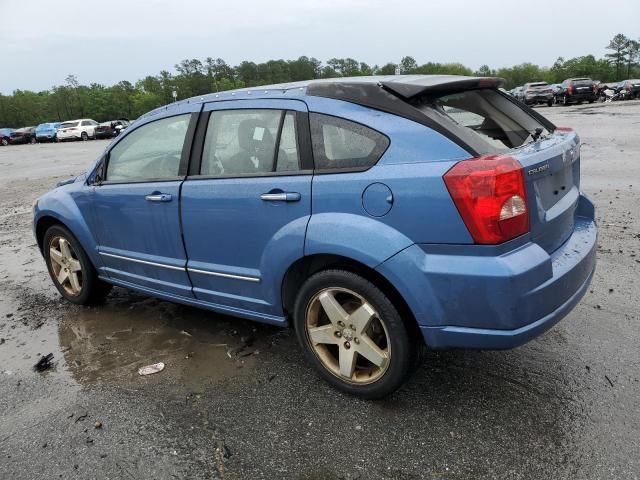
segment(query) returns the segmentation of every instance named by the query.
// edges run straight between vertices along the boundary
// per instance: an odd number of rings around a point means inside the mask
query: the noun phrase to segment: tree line
[[[369,65],[352,58],[333,58],[324,63],[315,58],[302,56],[294,60],[271,60],[261,63],[245,61],[235,66],[228,65],[222,58],[186,59],[175,65],[175,72],[163,70],[157,75],[150,75],[134,83],[124,80],[110,87],[95,82],[85,86],[73,75],[69,75],[63,84],[44,91],[15,90],[11,95],[0,95],[0,127],[15,127],[76,118],[91,118],[102,121],[125,117],[132,119],[152,109],[173,102],[173,91],[181,99],[218,91],[311,79],[371,75],[391,75],[399,71],[404,74],[452,74],[503,77],[507,89],[533,81],[545,81],[557,84],[567,78],[585,76],[607,82],[640,76],[640,40],[634,40],[618,33],[606,47],[608,51],[602,59],[589,55],[566,59],[560,56],[551,67],[542,67],[528,62],[506,68],[493,69],[485,64],[475,71],[459,63],[438,63],[430,62],[419,65],[412,56],[404,56],[398,64],[390,62],[384,65]]]

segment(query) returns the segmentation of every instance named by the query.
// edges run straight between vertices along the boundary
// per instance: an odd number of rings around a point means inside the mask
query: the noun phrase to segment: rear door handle
[[[264,201],[275,201],[296,202],[301,200],[301,194],[297,192],[282,192],[280,193],[267,193],[261,194],[260,198]]]
[[[170,202],[172,199],[172,195],[170,194],[161,193],[157,193],[153,193],[145,196],[145,200],[153,202]]]

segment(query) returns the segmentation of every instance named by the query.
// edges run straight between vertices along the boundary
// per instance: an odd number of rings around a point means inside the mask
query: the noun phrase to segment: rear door
[[[298,100],[247,100],[215,102],[205,105],[198,129],[189,175],[183,186],[181,200],[183,234],[188,258],[188,270],[195,297],[228,311],[249,316],[255,311],[271,317],[274,323],[283,322],[281,304],[281,281],[287,267],[303,255],[305,230],[311,213],[311,191],[312,165],[308,137],[308,117],[306,104]]]
[[[184,112],[142,124],[131,131],[114,145],[107,154],[102,172],[103,181],[94,187],[92,203],[95,224],[93,229],[97,234],[98,250],[104,265],[100,272],[126,284],[180,296],[192,297],[191,286],[186,270],[186,257],[181,235],[179,203],[180,188],[186,173],[192,137],[198,113]]]

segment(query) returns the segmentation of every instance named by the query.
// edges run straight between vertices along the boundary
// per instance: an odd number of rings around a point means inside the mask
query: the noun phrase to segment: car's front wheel
[[[2,140],[0,142],[2,146],[7,146],[9,142],[8,141],[6,138],[2,138]]]
[[[95,303],[102,300],[110,291],[111,286],[100,280],[91,262],[83,249],[69,230],[60,225],[54,225],[46,231],[43,241],[43,252],[49,273],[57,289],[64,298],[72,303],[86,305]]]
[[[31,137],[29,141],[31,145],[32,144],[36,144],[37,143],[37,139],[35,137]]]
[[[307,357],[327,381],[342,391],[367,399],[381,398],[390,394],[402,385],[417,362],[419,347],[410,337],[408,329],[396,308],[385,294],[375,285],[359,275],[343,270],[326,270],[312,276],[303,284],[296,301],[294,319],[297,337]]]

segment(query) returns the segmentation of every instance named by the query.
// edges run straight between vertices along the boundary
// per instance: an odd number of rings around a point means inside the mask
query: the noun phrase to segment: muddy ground
[[[116,288],[104,306],[83,309],[62,302],[51,284],[31,233],[31,202],[58,181],[83,171],[108,143],[102,141],[0,148],[0,479],[78,478],[169,479],[175,478],[280,479],[504,478],[509,479],[638,479],[640,470],[640,101],[538,109],[559,125],[576,127],[584,142],[582,153],[582,187],[596,202],[600,230],[598,269],[590,292],[567,318],[545,335],[521,348],[506,352],[457,351],[427,354],[424,365],[403,389],[382,402],[359,401],[330,389],[305,363],[291,332],[152,299]],[[161,361],[168,365],[162,373],[148,377],[137,376],[138,366]],[[41,354],[54,353],[54,368],[37,374],[31,368]]]

